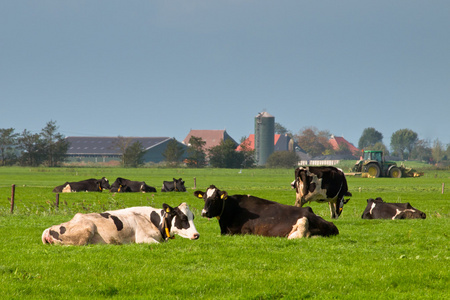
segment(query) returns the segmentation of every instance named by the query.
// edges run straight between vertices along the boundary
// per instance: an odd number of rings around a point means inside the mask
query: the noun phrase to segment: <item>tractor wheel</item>
[[[378,178],[380,175],[380,168],[377,164],[373,163],[369,163],[365,168],[366,172],[372,177]]]
[[[402,173],[400,169],[397,167],[392,167],[389,171],[389,176],[392,178],[400,178],[402,177]]]

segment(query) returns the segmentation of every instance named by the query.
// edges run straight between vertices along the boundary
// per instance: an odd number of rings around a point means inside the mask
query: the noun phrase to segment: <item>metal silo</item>
[[[255,144],[256,164],[261,166],[266,164],[267,159],[274,151],[274,145],[275,121],[275,117],[266,112],[262,112],[257,115],[255,119]]]

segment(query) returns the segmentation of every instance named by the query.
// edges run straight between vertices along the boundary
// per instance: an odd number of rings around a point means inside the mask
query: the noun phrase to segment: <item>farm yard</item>
[[[301,239],[272,238],[256,236],[221,236],[217,219],[201,218],[203,202],[194,196],[194,185],[203,192],[211,183],[231,194],[248,194],[290,205],[295,203],[295,193],[290,184],[294,178],[294,169],[245,169],[241,171],[233,169],[85,168],[37,168],[1,167],[0,172],[0,278],[2,299],[80,299],[84,298],[185,299],[450,299],[450,171],[429,170],[419,178],[371,178],[347,177],[349,190],[353,195],[338,220],[331,220],[328,205],[324,203],[310,203],[314,212],[337,226],[341,234],[332,237]],[[134,206],[150,206],[161,208],[163,203],[175,206],[186,201],[195,215],[195,225],[201,237],[193,241],[179,237],[160,244],[143,244],[68,246],[44,245],[41,240],[43,229],[68,221],[78,212],[100,212]],[[75,181],[106,176],[112,182],[118,177],[142,181],[157,189],[157,193],[140,193],[80,192],[59,195],[59,207],[55,208],[56,194],[51,192],[54,187],[68,181]],[[360,217],[367,204],[366,199],[380,197],[387,202],[410,202],[412,206],[426,213],[427,219],[401,220],[364,220]],[[187,193],[160,193],[162,181],[182,177],[186,182]],[[15,207],[11,214],[11,187],[15,185]]]

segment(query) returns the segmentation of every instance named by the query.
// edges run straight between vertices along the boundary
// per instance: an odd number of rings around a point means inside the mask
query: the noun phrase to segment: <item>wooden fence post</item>
[[[442,188],[441,193],[444,194],[445,183],[442,183]]]
[[[194,177],[194,189],[196,189],[196,177]]]
[[[15,189],[15,184],[12,185],[11,198],[11,204],[10,213],[12,214],[14,210],[14,205]]]

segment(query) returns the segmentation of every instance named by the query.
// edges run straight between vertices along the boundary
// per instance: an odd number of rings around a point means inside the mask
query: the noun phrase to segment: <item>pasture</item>
[[[231,194],[249,194],[291,205],[295,203],[295,193],[289,186],[294,177],[294,170],[278,169],[231,170],[227,169],[164,169],[152,168],[132,169],[110,168],[37,168],[1,167],[0,172],[0,294],[3,299],[73,299],[94,298],[137,299],[393,299],[448,299],[450,292],[450,171],[426,171],[425,177],[392,179],[347,177],[349,189],[353,196],[338,220],[330,220],[328,205],[323,203],[311,203],[314,212],[337,226],[341,234],[334,237],[290,240],[255,236],[220,236],[218,220],[201,218],[202,201],[193,196],[194,177],[198,189],[205,190],[211,183]],[[186,201],[196,216],[194,221],[201,239],[192,241],[178,237],[163,244],[151,244],[68,246],[42,245],[41,235],[45,228],[67,221],[77,212],[99,212],[133,206],[147,205],[160,208],[164,202],[174,206]],[[118,176],[133,180],[142,180],[157,189],[158,193],[82,193],[60,194],[60,206],[56,209],[53,188],[67,181],[75,181],[106,176],[112,183]],[[428,215],[425,220],[362,220],[361,215],[366,205],[366,199],[380,197],[387,202],[408,202]],[[187,193],[160,193],[162,181],[182,177],[186,182]],[[11,184],[16,185],[14,214],[10,213]],[[445,193],[440,192],[445,183]]]

